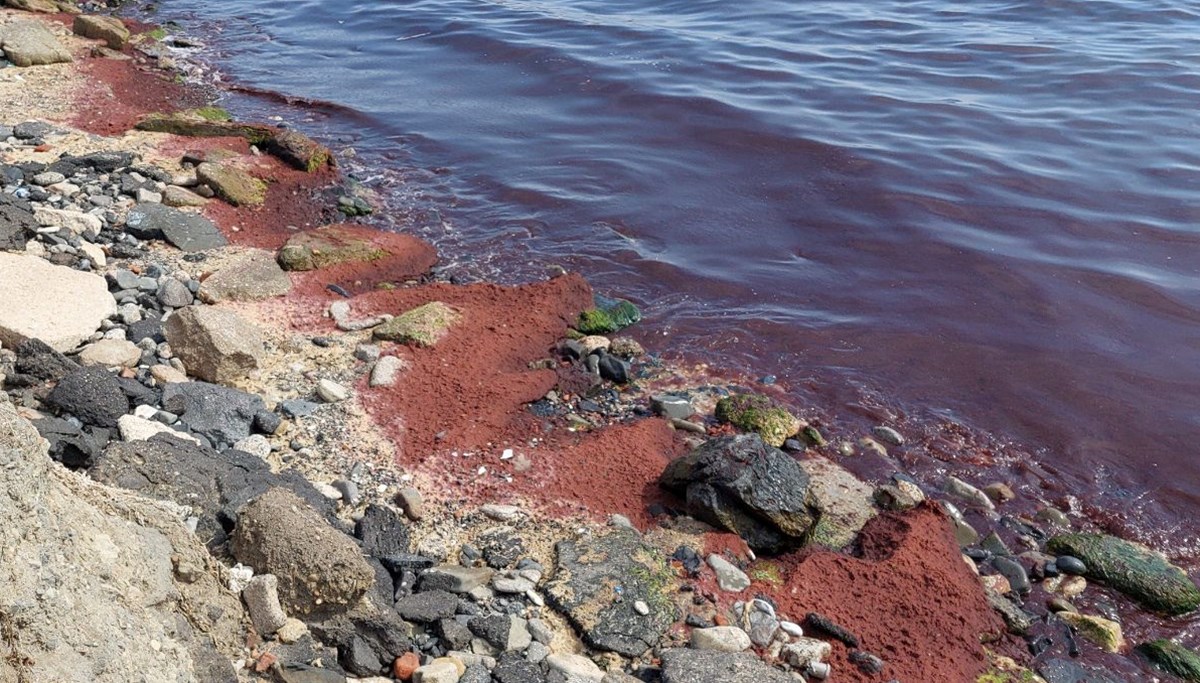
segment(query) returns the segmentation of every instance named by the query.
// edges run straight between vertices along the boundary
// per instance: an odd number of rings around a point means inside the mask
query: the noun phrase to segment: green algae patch
[[[760,394],[739,394],[718,400],[715,413],[718,420],[730,424],[744,431],[758,433],[770,446],[779,447],[789,438],[796,434],[806,425],[784,408],[779,406],[769,398]]]
[[[618,328],[610,316],[605,312],[599,309],[590,309],[580,313],[576,328],[582,335],[601,335],[617,331]]]
[[[192,110],[197,116],[207,121],[220,121],[225,122],[232,121],[232,117],[224,108],[213,106],[208,106]]]
[[[1059,555],[1071,555],[1080,559],[1088,566],[1087,576],[1103,582],[1133,599],[1148,609],[1172,616],[1186,614],[1200,607],[1200,591],[1183,570],[1169,562],[1162,554],[1135,543],[1104,534],[1062,534],[1049,540],[1047,547],[1049,552]]]
[[[266,200],[267,184],[241,169],[234,166],[204,162],[197,167],[197,176],[200,181],[210,187],[217,196],[234,206],[261,206]]]
[[[461,319],[461,315],[445,303],[434,301],[406,312],[375,328],[374,335],[376,339],[391,341],[422,347],[432,347],[447,336],[452,325]]]
[[[777,562],[766,560],[760,560],[747,572],[749,576],[753,581],[767,584],[776,587],[782,587],[784,584],[784,579],[781,567]]]
[[[1156,668],[1190,682],[1200,682],[1200,655],[1192,650],[1165,639],[1159,639],[1138,646],[1137,651],[1148,659]]]

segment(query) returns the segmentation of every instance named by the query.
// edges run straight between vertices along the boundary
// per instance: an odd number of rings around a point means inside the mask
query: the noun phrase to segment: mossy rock
[[[718,400],[715,414],[719,421],[731,424],[744,431],[758,433],[767,444],[780,448],[786,440],[796,434],[805,426],[803,422],[766,396],[759,394],[740,394]]]
[[[1060,612],[1057,617],[1076,630],[1079,635],[1096,645],[1106,652],[1117,653],[1125,649],[1125,642],[1120,624],[1111,620],[1096,616],[1077,613],[1077,612]]]
[[[434,301],[406,312],[375,328],[374,338],[424,347],[432,347],[448,335],[449,328],[461,318],[460,314],[445,303]]]
[[[633,303],[626,300],[594,295],[594,301],[595,307],[580,314],[576,328],[585,335],[601,334],[607,334],[621,330],[640,321],[642,316],[640,311]]]
[[[345,228],[338,226],[328,226],[293,236],[281,249],[278,260],[283,270],[296,271],[318,270],[344,263],[367,263],[379,260],[388,256],[388,252],[373,241],[370,236],[359,229]]]
[[[298,132],[263,124],[233,122],[218,116],[219,108],[206,107],[201,109],[171,113],[152,113],[142,118],[135,126],[140,130],[172,134],[187,137],[239,137],[254,145],[258,146],[294,167],[309,172],[313,172],[325,166],[335,164],[329,149]]]
[[[809,475],[811,491],[820,514],[816,523],[810,531],[809,543],[833,550],[840,550],[851,544],[868,521],[875,517],[878,511],[874,504],[874,487],[858,478],[843,467],[823,457],[817,456],[798,461],[801,468]]]
[[[1142,644],[1137,648],[1138,652],[1147,658],[1154,666],[1163,671],[1190,682],[1200,682],[1200,655],[1192,650],[1165,639],[1161,639]]]
[[[245,171],[234,166],[204,162],[197,167],[197,176],[200,181],[210,187],[217,196],[234,206],[260,206],[265,202],[267,187],[266,183],[252,176]]]
[[[1088,567],[1087,577],[1101,581],[1132,598],[1147,609],[1174,616],[1190,613],[1200,606],[1200,591],[1183,570],[1172,564],[1161,554],[1138,544],[1108,535],[1079,533],[1058,535],[1047,543],[1048,551],[1057,555],[1072,555],[1082,560]]]
[[[998,656],[988,650],[988,656],[991,663],[988,670],[976,678],[975,683],[1046,683],[1045,679],[1033,671],[1016,663],[1016,661],[1008,657]]]
[[[605,312],[599,309],[589,309],[580,314],[575,328],[583,335],[602,335],[617,331],[619,329],[609,315]]]

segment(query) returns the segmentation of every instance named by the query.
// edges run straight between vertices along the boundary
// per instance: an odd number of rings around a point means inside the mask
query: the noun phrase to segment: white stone
[[[308,632],[307,626],[300,620],[293,618],[288,618],[283,625],[277,630],[276,635],[280,642],[287,644],[295,643]]]
[[[370,387],[389,386],[394,386],[397,382],[401,373],[409,367],[407,361],[396,356],[383,356],[376,361],[372,369],[369,382]]]
[[[269,456],[271,449],[270,441],[264,436],[260,434],[253,434],[234,443],[233,447],[238,450],[253,454],[261,458],[265,458]]]
[[[640,615],[645,616],[650,613],[650,609],[647,603],[639,600],[634,602],[634,610]]]
[[[711,554],[707,559],[708,563],[717,575],[718,584],[722,590],[732,592],[741,592],[751,585],[749,577],[734,565],[718,554]]]
[[[832,648],[830,644],[822,640],[806,637],[802,637],[784,646],[782,650],[782,658],[797,669],[804,669],[814,662],[819,662],[830,655]]]
[[[782,630],[789,635],[796,638],[803,637],[804,633],[800,625],[789,621],[781,621],[779,625]]]
[[[25,254],[0,253],[0,341],[11,348],[30,338],[38,338],[56,350],[63,352],[72,350],[98,330],[102,322],[116,313],[117,307],[103,277],[48,263],[43,259]]]
[[[158,434],[163,433],[200,444],[199,440],[194,436],[174,430],[170,427],[159,422],[132,415],[124,415],[118,419],[118,426],[122,439],[127,442],[136,441],[145,441]]]
[[[98,268],[103,268],[107,266],[107,258],[105,253],[101,247],[85,240],[81,240],[80,249],[93,263]]]
[[[521,508],[511,505],[487,504],[480,508],[481,512],[486,516],[497,521],[508,522],[513,521],[519,518],[524,514]]]
[[[137,366],[141,357],[141,350],[134,344],[128,341],[113,339],[104,339],[83,348],[78,355],[78,361],[85,366],[118,367],[132,368]]]
[[[581,655],[565,653],[556,653],[548,656],[545,661],[549,668],[553,671],[558,671],[569,680],[577,679],[594,683],[600,683],[604,677],[604,672],[590,659]]]
[[[278,591],[278,578],[268,573],[252,577],[241,593],[249,611],[252,623],[260,635],[270,635],[286,624],[287,616],[279,602]]]
[[[694,649],[727,652],[741,652],[750,648],[752,644],[749,635],[742,629],[732,626],[714,626],[716,627],[694,629],[691,638],[691,645]]]
[[[334,403],[343,401],[349,398],[350,394],[349,390],[337,383],[327,379],[322,379],[318,382],[317,389],[317,393],[320,398],[327,403]]]
[[[236,594],[240,594],[254,576],[254,572],[252,568],[238,563],[229,569],[229,589]]]
[[[44,207],[35,207],[34,212],[34,217],[40,225],[47,227],[64,228],[75,234],[90,232],[95,235],[101,231],[103,224],[99,217],[81,212],[55,209]]]
[[[453,662],[444,660],[437,660],[418,668],[413,672],[412,683],[457,683],[461,675],[458,668]]]

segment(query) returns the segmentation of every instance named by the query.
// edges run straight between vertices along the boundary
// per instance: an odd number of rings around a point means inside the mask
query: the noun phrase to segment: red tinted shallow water
[[[602,292],[628,296],[644,305],[649,345],[751,376],[775,375],[784,394],[821,421],[828,437],[856,438],[877,422],[893,423],[911,439],[896,466],[951,471],[976,482],[1004,476],[1026,496],[1070,505],[1117,532],[1151,542],[1190,566],[1200,554],[1195,517],[1200,505],[1194,446],[1200,439],[1200,148],[1194,143],[1200,72],[1194,34],[1200,9],[1188,4],[1123,0],[843,3],[590,0],[257,3],[247,0],[161,2],[157,20],[175,19],[210,42],[208,78],[259,94],[230,94],[227,104],[242,116],[280,116],[341,148],[354,147],[356,173],[382,197],[381,225],[430,237],[459,276],[517,281],[541,274],[547,261],[578,269]]]

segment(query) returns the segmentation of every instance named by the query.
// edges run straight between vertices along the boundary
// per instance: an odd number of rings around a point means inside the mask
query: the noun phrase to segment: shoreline
[[[671,429],[668,421],[634,412],[672,380],[672,370],[635,360],[633,368],[661,375],[638,378],[641,391],[613,391],[614,384],[594,383],[583,358],[572,361],[564,342],[579,313],[592,306],[590,287],[578,276],[564,275],[517,287],[442,284],[418,267],[420,246],[409,243],[378,248],[397,258],[387,270],[362,264],[287,274],[291,295],[202,306],[232,311],[263,331],[268,352],[250,375],[227,382],[266,399],[269,406],[312,397],[320,380],[329,380],[352,396],[327,403],[312,402],[311,417],[284,418],[290,433],[263,434],[272,471],[297,466],[317,484],[354,483],[362,500],[339,507],[335,516],[347,524],[373,504],[391,507],[400,488],[417,488],[428,509],[404,525],[416,548],[448,562],[497,521],[473,506],[517,503],[528,517],[513,527],[524,536],[529,554],[544,569],[556,566],[550,541],[578,542],[573,524],[588,525],[592,535],[607,539],[625,532],[599,524],[616,512],[637,524],[671,570],[665,582],[692,587],[673,593],[675,616],[647,657],[616,658],[569,639],[590,634],[557,618],[564,653],[587,652],[620,670],[654,670],[659,646],[686,644],[685,613],[717,625],[739,611],[748,622],[763,618],[734,604],[759,592],[798,623],[807,611],[819,611],[857,632],[888,667],[881,679],[853,662],[840,642],[828,658],[837,680],[885,680],[899,670],[905,680],[941,681],[982,674],[989,666],[976,643],[962,642],[974,628],[998,629],[999,618],[987,608],[984,590],[960,560],[946,516],[927,504],[905,514],[879,513],[859,557],[825,551],[789,553],[776,560],[756,560],[734,533],[702,531],[681,515],[682,503],[654,484],[667,463],[708,437],[719,438],[737,431],[708,417],[722,391],[696,392],[700,435]],[[338,194],[336,172],[302,173],[267,155],[258,156],[243,139],[178,137],[138,132],[104,140],[70,132],[45,137],[51,148],[40,152],[23,145],[6,153],[3,160],[53,162],[59,154],[134,149],[170,174],[184,172],[178,159],[200,151],[269,182],[262,208],[234,207],[216,197],[203,210],[234,246],[213,250],[200,261],[158,243],[108,266],[155,265],[202,284],[248,247],[277,252],[287,240],[333,221]],[[373,345],[371,330],[338,330],[338,324],[409,311],[432,301],[447,302],[463,321],[432,347],[384,342],[375,350],[398,359],[400,379],[392,389],[370,387],[371,364],[355,358],[359,345]],[[107,83],[117,99],[130,98],[155,78],[170,93],[174,84],[153,73],[137,73],[119,58],[86,58],[77,83],[85,92]],[[743,566],[754,580],[749,593],[721,590],[706,567],[690,571],[685,560],[667,561],[679,546],[691,547],[693,555],[723,554]],[[600,386],[616,413],[609,419],[602,403],[585,430],[563,429],[593,386]],[[1010,540],[1031,535],[1002,525],[995,505],[976,498],[968,517],[980,530],[999,529]],[[789,642],[775,632],[757,649],[774,662]],[[904,619],[916,629],[939,628],[935,633],[897,634],[889,619]],[[842,572],[850,574],[844,583],[831,582],[797,596],[796,589]],[[1020,659],[1021,642],[1006,636],[995,648]],[[60,111],[77,114],[78,97],[59,93]],[[929,577],[937,577],[954,600],[930,593]],[[830,447],[811,449],[803,461],[818,462],[818,451],[837,457]],[[335,303],[351,305],[341,321],[329,315]],[[352,474],[365,449],[368,463],[355,483]],[[525,406],[544,402],[549,414],[536,416]],[[1084,661],[1106,663],[1105,655],[1088,651]],[[999,576],[989,563],[989,584],[999,588]],[[960,488],[959,503],[980,493]],[[869,508],[877,488],[864,484]],[[257,665],[271,650],[265,649],[247,664]],[[81,39],[69,38],[76,50],[86,49]],[[952,643],[938,642],[962,627]],[[531,596],[525,609],[542,609]],[[705,597],[699,606],[688,594]]]

